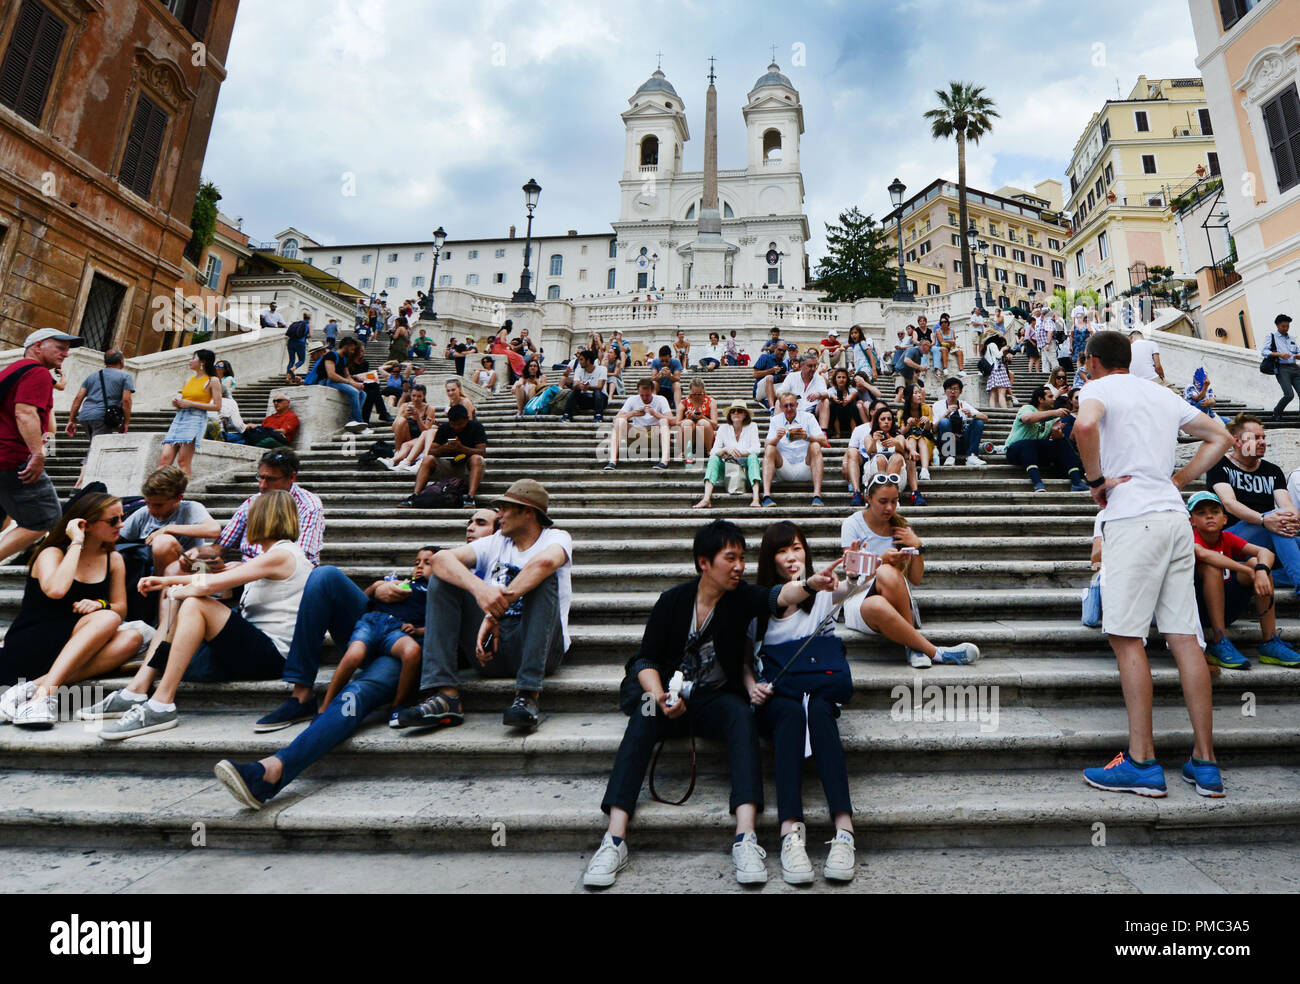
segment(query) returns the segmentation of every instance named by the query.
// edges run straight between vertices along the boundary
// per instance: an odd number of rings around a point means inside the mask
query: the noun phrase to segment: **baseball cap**
[[[837,337],[839,333],[837,329],[831,328],[828,332],[828,337]]]
[[[32,332],[26,338],[23,344],[24,349],[40,342],[48,340],[67,341],[72,348],[84,344],[84,339],[80,337],[71,335],[54,328],[45,328]]]
[[[1222,503],[1219,497],[1213,493],[1208,491],[1200,491],[1190,497],[1187,507],[1189,512],[1193,511],[1198,504],[1205,502],[1212,502],[1218,505],[1222,508]]]

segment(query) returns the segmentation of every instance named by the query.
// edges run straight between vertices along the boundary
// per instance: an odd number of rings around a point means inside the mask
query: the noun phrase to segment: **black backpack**
[[[413,508],[424,509],[451,508],[459,508],[464,498],[468,493],[468,485],[465,479],[458,477],[448,479],[438,480],[430,483],[420,492],[412,496],[404,503]]]
[[[294,322],[288,326],[286,333],[286,337],[296,340],[308,338],[309,330],[308,322],[302,320]]]

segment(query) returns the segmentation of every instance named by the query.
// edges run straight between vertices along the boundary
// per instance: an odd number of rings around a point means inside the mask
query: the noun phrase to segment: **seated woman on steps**
[[[762,449],[756,424],[754,424],[746,402],[738,398],[727,408],[726,423],[719,427],[709,456],[703,496],[692,508],[710,508],[714,487],[724,479],[727,462],[734,462],[741,468],[752,490],[751,508],[760,507],[759,487],[761,478],[760,454]]]
[[[397,449],[392,458],[380,458],[379,461],[391,470],[413,470],[424,451],[425,433],[435,430],[438,422],[435,410],[426,400],[426,387],[422,384],[413,384],[407,400],[406,396],[399,405],[393,428]]]
[[[524,413],[524,408],[528,401],[546,388],[546,378],[539,362],[536,357],[532,357],[525,364],[522,376],[512,385],[511,390],[517,404],[517,416],[522,417]]]
[[[106,740],[119,740],[177,727],[179,720],[175,699],[181,679],[201,682],[280,679],[293,635],[297,613],[312,565],[296,542],[299,535],[298,508],[290,493],[274,489],[258,495],[248,512],[247,539],[264,551],[259,556],[216,573],[142,578],[138,585],[142,593],[166,589],[164,613],[149,657],[125,690],[116,691],[82,714],[85,718],[106,720],[99,737]],[[237,612],[212,597],[241,585],[245,586]],[[161,677],[151,699],[148,689],[160,672]]]
[[[57,526],[36,546],[28,573],[21,609],[6,634],[0,657],[0,682],[15,683],[0,696],[0,721],[12,721],[21,727],[48,729],[58,721],[57,688],[114,671],[137,653],[142,640],[139,631],[120,628],[127,609],[124,563],[114,548],[121,529],[123,510],[119,498],[89,491],[72,500]]]
[[[707,394],[704,379],[696,378],[691,382],[688,396],[681,400],[677,413],[676,425],[680,432],[685,465],[694,465],[696,448],[711,448],[714,442],[714,435],[718,425],[716,404],[713,397]]]
[[[781,838],[781,868],[785,882],[804,885],[814,880],[813,866],[806,851],[807,840],[801,791],[806,741],[816,762],[835,832],[823,871],[826,880],[851,882],[856,866],[847,765],[837,725],[841,705],[849,701],[854,689],[843,645],[835,633],[833,622],[821,624],[852,589],[851,581],[831,590],[815,591],[799,603],[784,606],[770,617],[753,663],[745,666],[745,682],[761,733],[772,740]],[[769,588],[802,581],[812,572],[810,551],[803,531],[795,523],[784,521],[768,526],[760,546],[756,583]]]
[[[928,668],[934,663],[972,663],[980,658],[980,650],[970,642],[948,647],[938,647],[919,632],[920,615],[910,590],[921,583],[925,567],[924,546],[906,520],[897,514],[902,477],[896,474],[875,474],[866,485],[866,508],[847,517],[841,526],[841,545],[846,549],[859,550],[878,558],[878,566],[873,574],[864,574],[859,586],[866,583],[865,593],[845,606],[845,627],[869,635],[879,635],[904,647],[909,664],[914,668]]]

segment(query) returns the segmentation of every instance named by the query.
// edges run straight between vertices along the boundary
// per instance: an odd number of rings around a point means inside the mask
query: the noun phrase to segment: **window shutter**
[[[118,180],[142,198],[149,199],[157,168],[162,152],[162,143],[168,120],[165,112],[146,96],[140,95],[127,140],[127,145]]]
[[[0,101],[30,121],[39,125],[66,31],[66,24],[36,0],[23,0],[4,61],[0,65]]]
[[[212,263],[212,267],[208,282],[208,288],[215,290],[219,289],[223,263],[220,257],[210,257]]]
[[[213,5],[213,0],[195,0],[188,13],[185,22],[185,27],[199,42],[204,40]]]
[[[1222,19],[1223,27],[1225,31],[1232,27],[1239,18],[1236,0],[1219,0],[1219,6]]]
[[[1297,171],[1297,156],[1300,152],[1300,101],[1294,84],[1287,91],[1263,106],[1262,112],[1265,123],[1270,151],[1274,161],[1280,192],[1286,191],[1300,180]]]

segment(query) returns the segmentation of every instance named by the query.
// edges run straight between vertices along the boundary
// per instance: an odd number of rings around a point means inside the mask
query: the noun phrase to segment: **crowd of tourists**
[[[392,419],[391,469],[415,471],[417,492],[448,477],[468,479],[464,543],[410,541],[403,565],[369,584],[327,559],[323,501],[298,482],[297,421],[285,396],[261,424],[223,429],[226,438],[262,447],[254,492],[223,523],[187,492],[194,450],[234,388],[234,369],[197,350],[158,464],[132,498],[112,496],[87,473],[64,504],[44,470],[56,370],[79,338],[44,329],[27,337],[23,359],[0,371],[0,505],[12,524],[0,537],[0,555],[26,552],[23,604],[0,649],[0,720],[28,730],[58,725],[60,689],[91,679],[130,674],[127,683],[76,713],[106,741],[127,741],[181,726],[188,682],[281,679],[290,691],[248,727],[263,734],[305,724],[281,750],[255,761],[220,760],[215,773],[240,804],[259,810],[378,711],[394,730],[434,731],[464,722],[466,673],[515,680],[502,726],[530,731],[541,724],[541,692],[572,646],[573,540],[553,518],[547,488],[525,477],[479,506],[488,440],[473,403],[453,378],[440,415],[421,382],[373,404]],[[691,555],[697,576],[659,595],[618,692],[628,720],[601,805],[609,825],[584,874],[586,886],[609,886],[628,862],[628,831],[655,748],[666,738],[700,735],[725,742],[735,827],[731,858],[741,884],[767,881],[766,855],[754,828],[764,805],[760,735],[772,742],[783,879],[797,885],[814,880],[800,788],[804,759],[816,760],[833,829],[822,877],[848,882],[857,870],[847,762],[836,719],[854,692],[844,638],[881,641],[915,669],[977,662],[978,645],[924,633],[915,591],[926,574],[926,543],[901,510],[926,504],[918,488],[934,465],[980,467],[985,414],[964,400],[963,356],[945,316],[933,330],[920,320],[887,368],[859,328],[799,352],[774,330],[753,366],[754,400],[772,413],[762,441],[749,400],[733,400],[721,415],[705,379],[718,366],[743,364],[717,332],[693,356],[684,335],[665,345],[623,393],[608,368],[627,369],[625,342],[594,337],[548,383],[539,348],[507,324],[489,344],[478,385],[512,395],[521,412],[554,385],[563,420],[588,412],[599,422],[619,395],[607,470],[634,430],[659,443],[658,468],[668,468],[674,437],[687,464],[704,463],[704,510],[732,465],[753,506],[771,506],[773,483],[808,483],[819,506],[830,436],[848,441],[841,473],[853,496],[836,549],[816,558],[799,524],[781,520],[764,528],[753,582],[745,580],[747,541],[739,526],[720,518],[695,530]],[[1194,742],[1181,776],[1205,797],[1225,795],[1211,737],[1209,665],[1242,670],[1251,664],[1227,637],[1227,626],[1250,612],[1261,620],[1260,661],[1300,669],[1300,656],[1280,639],[1272,604],[1280,586],[1300,593],[1300,476],[1266,460],[1267,435],[1258,417],[1240,413],[1225,428],[1202,376],[1191,399],[1162,385],[1158,353],[1120,332],[1093,329],[1086,311],[1072,315],[1087,337],[1019,336],[1051,370],[1015,418],[1005,453],[1041,491],[1044,468],[1068,479],[1100,506],[1096,527],[1103,630],[1116,654],[1129,720],[1129,745],[1106,766],[1083,775],[1097,789],[1165,796],[1164,773],[1155,757],[1145,640],[1154,619],[1179,664]],[[77,392],[67,430],[94,436],[127,427],[133,381],[113,351]],[[342,388],[359,416],[368,384],[361,342],[332,335],[303,382]],[[340,657],[320,698],[316,689],[327,634]],[[1177,469],[1174,448],[1180,431],[1201,443]],[[942,377],[942,397],[926,398],[926,374]],[[1205,474],[1206,487],[1185,503],[1180,490]]]

